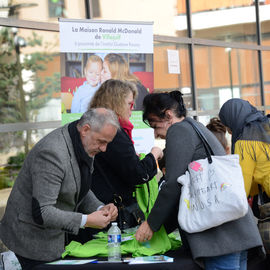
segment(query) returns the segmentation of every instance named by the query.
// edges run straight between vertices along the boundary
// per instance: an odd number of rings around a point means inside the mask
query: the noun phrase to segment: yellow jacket
[[[258,141],[242,140],[238,140],[235,144],[235,151],[234,153],[239,155],[240,164],[242,169],[245,184],[245,188],[247,196],[251,195],[252,196],[258,194],[258,184],[262,185],[263,189],[267,194],[270,198],[270,144]]]

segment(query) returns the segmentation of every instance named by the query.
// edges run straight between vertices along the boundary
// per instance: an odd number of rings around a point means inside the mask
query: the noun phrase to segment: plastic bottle
[[[117,225],[117,222],[113,222],[112,225],[108,231],[108,261],[121,261],[121,231]]]

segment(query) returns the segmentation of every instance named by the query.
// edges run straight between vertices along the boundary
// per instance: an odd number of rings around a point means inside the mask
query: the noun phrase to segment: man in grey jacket
[[[93,166],[93,158],[97,153],[106,151],[107,144],[112,141],[119,128],[118,119],[112,111],[102,108],[97,108],[84,113],[80,120],[68,124],[53,131],[38,142],[29,153],[17,178],[9,198],[4,216],[0,224],[0,236],[5,245],[15,253],[24,269],[31,269],[33,265],[54,260],[60,258],[65,246],[65,233],[77,234],[80,228],[88,227],[97,228],[104,228],[117,217],[117,208],[112,204],[105,205],[97,199],[90,189]]]

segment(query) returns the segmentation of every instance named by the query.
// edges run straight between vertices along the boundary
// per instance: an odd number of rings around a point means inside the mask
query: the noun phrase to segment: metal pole
[[[22,68],[20,60],[20,46],[16,37],[19,38],[16,36],[14,37],[15,43],[16,59],[16,63],[18,78],[18,82],[17,86],[19,91],[20,101],[20,106],[21,118],[22,122],[27,122],[26,106],[25,97],[25,93],[23,87],[22,72]],[[25,154],[28,154],[29,150],[29,132],[30,131],[26,130],[26,137],[24,143],[25,150]]]
[[[232,98],[234,97],[233,90],[233,86],[232,71],[231,56],[231,48],[228,52],[229,72],[230,86],[231,90],[231,94]]]
[[[260,50],[257,51],[258,55],[258,61],[259,77],[260,81],[258,82],[260,83],[261,103],[262,106],[265,106],[264,88],[264,83],[263,70],[262,55],[262,51]],[[260,25],[259,8],[259,1],[257,0],[255,2],[256,19],[257,37],[257,44],[260,45],[261,45],[261,29]]]
[[[189,51],[190,69],[191,87],[192,92],[192,96],[193,110],[197,111],[197,107],[196,96],[197,98],[196,91],[196,83],[195,72],[194,53],[194,45],[193,41],[190,45],[189,43]],[[186,5],[187,23],[187,29],[188,37],[191,38],[192,38],[192,29],[191,18],[192,14],[191,11],[190,2],[189,0],[186,0]],[[195,118],[197,118],[196,115]]]
[[[85,7],[86,19],[91,19],[92,18],[91,13],[91,0],[85,0]]]

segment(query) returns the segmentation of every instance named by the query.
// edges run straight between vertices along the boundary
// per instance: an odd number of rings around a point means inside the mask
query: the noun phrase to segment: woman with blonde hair
[[[138,93],[138,94],[135,105],[134,106],[134,110],[142,110],[142,105],[144,97],[148,94],[148,92],[145,87],[141,84],[140,80],[134,75],[130,73],[128,64],[124,57],[119,54],[111,53],[110,53],[105,56],[103,64],[103,69],[101,73],[101,81],[103,82],[109,79],[116,79],[125,81],[132,82],[136,85]]]
[[[124,81],[109,79],[103,83],[95,94],[89,106],[89,109],[101,107],[113,110],[118,117],[121,128],[120,128],[112,142],[108,144],[106,152],[95,155],[94,170],[92,177],[92,184],[91,189],[102,202],[114,202],[121,196],[121,203],[126,207],[133,205],[136,201],[133,195],[136,185],[145,183],[152,179],[157,174],[157,160],[162,157],[163,153],[159,147],[153,147],[150,151],[141,161],[134,148],[132,137],[132,132],[133,126],[129,120],[131,115],[137,91],[136,86],[132,83]],[[122,224],[120,213],[117,222],[122,230],[133,224]],[[133,226],[139,225],[134,223]],[[117,198],[114,197],[117,193]]]

